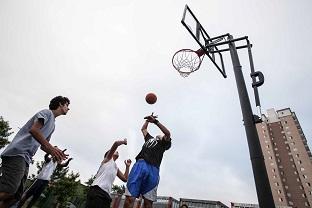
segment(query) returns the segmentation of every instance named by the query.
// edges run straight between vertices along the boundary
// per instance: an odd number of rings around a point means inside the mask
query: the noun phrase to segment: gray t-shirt
[[[38,119],[42,119],[44,125],[43,126],[40,130],[44,137],[49,141],[51,136],[54,131],[55,127],[55,118],[52,111],[47,109],[43,110],[42,110],[34,115],[18,132],[15,136],[11,143],[10,143],[2,153],[1,156],[22,156],[28,164],[31,162],[33,156],[34,156],[40,145],[40,144],[29,132],[30,129],[36,120],[37,121]]]

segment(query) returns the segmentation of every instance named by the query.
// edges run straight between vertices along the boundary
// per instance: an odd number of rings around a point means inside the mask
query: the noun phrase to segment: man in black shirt
[[[126,190],[126,199],[124,204],[124,208],[132,208],[134,204],[135,199],[142,195],[144,199],[144,208],[152,208],[153,201],[156,201],[157,195],[157,188],[159,181],[159,169],[163,156],[164,152],[171,147],[171,142],[170,131],[163,125],[157,120],[157,116],[152,115],[145,117],[145,122],[143,125],[141,130],[143,134],[145,142],[140,152],[136,158],[136,162],[132,168],[130,173],[128,179]],[[147,128],[149,123],[152,123],[159,127],[159,129],[163,132],[164,136],[156,136],[156,138],[153,137],[148,133]]]

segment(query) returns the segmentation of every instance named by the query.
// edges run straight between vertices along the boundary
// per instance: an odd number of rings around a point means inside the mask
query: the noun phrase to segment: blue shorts
[[[156,196],[156,192],[159,181],[159,168],[156,167],[148,163],[144,160],[138,160],[134,165],[132,168],[128,177],[127,186],[127,191],[126,195],[128,195],[134,197],[139,197],[140,195],[144,195],[143,196],[149,192],[153,191],[155,196],[151,197],[147,197],[148,199],[153,201]]]

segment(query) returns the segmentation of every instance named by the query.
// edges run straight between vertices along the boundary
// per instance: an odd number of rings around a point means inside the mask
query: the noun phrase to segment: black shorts
[[[31,196],[36,199],[40,197],[41,193],[42,193],[49,183],[49,181],[47,180],[36,179],[36,180],[29,188],[26,192],[25,195],[26,198],[29,198]]]
[[[19,200],[21,198],[24,191],[24,185],[26,181],[28,174],[29,166],[26,162],[24,158],[21,156],[2,156],[2,163],[0,181],[0,192],[5,192],[14,195],[15,198]]]
[[[104,191],[98,186],[91,186],[89,190],[87,195],[86,208],[110,208],[110,205],[112,200],[108,193]]]

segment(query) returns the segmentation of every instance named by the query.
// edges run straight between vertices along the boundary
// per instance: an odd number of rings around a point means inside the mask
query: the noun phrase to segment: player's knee
[[[125,203],[124,204],[124,208],[132,208],[135,200],[135,198],[133,197],[126,196]]]
[[[147,199],[144,199],[144,208],[152,208],[152,206],[153,202]]]

